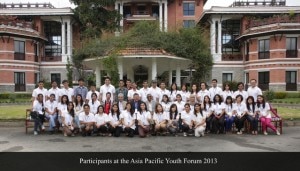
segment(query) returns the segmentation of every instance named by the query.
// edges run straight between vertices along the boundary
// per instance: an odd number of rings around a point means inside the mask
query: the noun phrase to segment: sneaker
[[[183,136],[185,136],[186,138],[187,134],[186,131],[185,133],[184,131]]]
[[[265,130],[263,134],[265,135],[269,135],[268,134]]]
[[[34,131],[34,135],[38,135],[38,132],[36,131]]]
[[[280,133],[277,129],[276,134],[279,135],[280,135]]]
[[[45,130],[45,126],[43,124],[42,126],[42,130],[44,131]]]
[[[237,132],[238,135],[241,135],[242,133],[242,131]]]

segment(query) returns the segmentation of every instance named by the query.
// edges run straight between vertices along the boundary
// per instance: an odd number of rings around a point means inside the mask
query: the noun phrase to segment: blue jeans
[[[233,122],[234,122],[234,116],[229,117],[227,114],[225,117],[225,130],[227,131],[231,131]]]
[[[56,122],[55,122],[57,118],[57,114],[49,115],[47,113],[46,117],[49,121],[49,131],[53,131],[56,126]]]

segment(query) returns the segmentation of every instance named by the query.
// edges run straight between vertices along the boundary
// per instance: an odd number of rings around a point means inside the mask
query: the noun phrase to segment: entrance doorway
[[[134,69],[134,81],[137,83],[138,87],[141,87],[144,80],[148,80],[148,68],[146,68],[146,67],[142,65],[137,65],[139,66],[135,66]]]

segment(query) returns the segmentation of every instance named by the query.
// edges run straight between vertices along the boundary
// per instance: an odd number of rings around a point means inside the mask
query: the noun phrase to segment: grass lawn
[[[16,106],[0,106],[0,120],[20,119],[24,119],[25,117],[25,111],[27,108],[31,108],[31,105],[20,105]],[[284,118],[284,119],[288,119],[292,118],[300,120],[300,110],[298,109],[292,109],[288,108],[278,107],[277,109],[280,116]]]
[[[31,99],[25,98],[27,99],[15,99],[15,102],[31,102]],[[12,100],[8,99],[0,99],[0,102],[9,102]]]
[[[272,103],[281,103],[296,104],[300,104],[300,98],[287,98],[283,99],[274,99],[273,98]]]

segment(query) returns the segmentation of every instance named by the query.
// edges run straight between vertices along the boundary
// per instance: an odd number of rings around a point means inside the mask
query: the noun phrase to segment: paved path
[[[194,151],[203,152],[259,152],[263,151],[270,152],[293,152],[297,151],[300,152],[300,127],[285,127],[283,135],[279,136],[273,134],[268,136],[260,135],[255,136],[247,134],[239,135],[234,134],[218,135],[209,135],[200,138],[192,137],[174,137],[170,136],[164,137],[156,136],[158,137],[140,138],[138,137],[130,138],[122,136],[118,138],[110,137],[65,137],[61,134],[50,135],[46,134],[35,136],[30,133],[26,135],[23,127],[0,127],[0,151],[5,152],[29,151],[38,152],[38,151],[45,152],[83,152],[87,151],[96,152],[129,152],[175,152],[173,151],[184,152]]]

